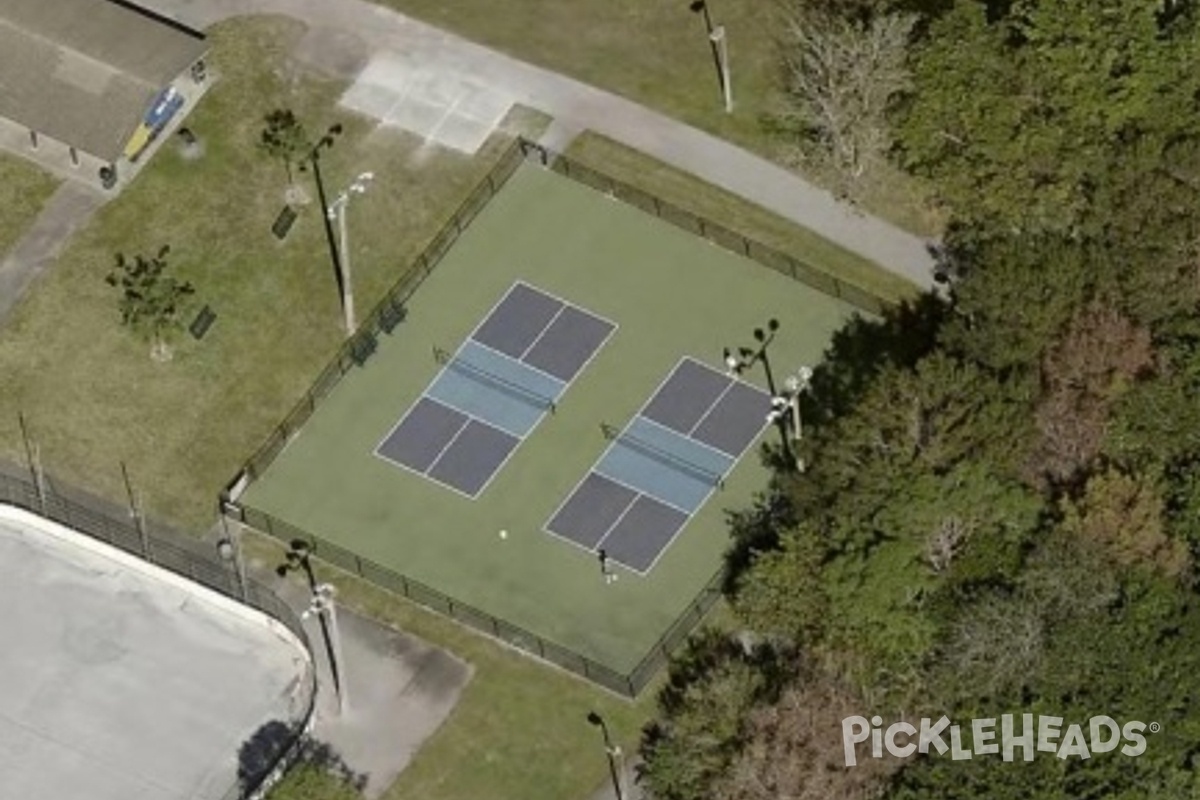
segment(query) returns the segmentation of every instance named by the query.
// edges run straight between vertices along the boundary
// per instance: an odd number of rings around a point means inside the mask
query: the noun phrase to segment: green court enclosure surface
[[[542,531],[543,525],[603,452],[602,421],[622,427],[685,354],[720,369],[722,347],[752,344],[752,330],[775,316],[782,324],[770,355],[780,375],[818,360],[833,331],[855,312],[849,306],[552,172],[526,164],[479,215],[409,302],[407,320],[381,341],[370,359],[343,379],[265,473],[242,497],[242,502],[621,672],[630,671],[719,568],[728,537],[724,510],[745,506],[767,479],[756,446],[742,458],[727,482],[683,529],[645,578],[622,570],[616,583],[605,584],[594,555]],[[376,457],[372,452],[440,370],[431,353],[434,345],[454,351],[516,279],[524,281],[618,324],[617,330],[561,398],[557,414],[545,417],[475,501]],[[761,368],[748,378],[763,386]]]

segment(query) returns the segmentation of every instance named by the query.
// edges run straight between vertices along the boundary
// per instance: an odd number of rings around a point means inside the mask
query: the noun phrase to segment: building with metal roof
[[[137,159],[144,147],[183,104],[175,100],[189,94],[181,84],[198,84],[204,80],[205,35],[124,0],[0,0],[0,136],[9,150],[19,149],[28,157],[53,167],[66,165],[86,179],[113,185],[121,160]]]

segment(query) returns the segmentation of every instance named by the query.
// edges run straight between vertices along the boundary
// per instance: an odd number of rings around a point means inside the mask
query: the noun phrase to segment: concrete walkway
[[[925,241],[882,220],[861,213],[789,171],[736,146],[618,96],[509,57],[400,14],[361,0],[143,0],[143,4],[165,15],[202,29],[230,17],[251,14],[277,14],[296,18],[312,28],[325,28],[361,42],[367,54],[400,51],[433,71],[441,67],[465,74],[482,84],[502,89],[522,103],[551,115],[558,121],[557,133],[591,129],[750,200],[888,268],[923,289],[932,287],[932,259]]]
[[[321,628],[313,616],[304,621],[314,655],[318,679],[318,700],[312,736],[318,742],[328,746],[360,784],[366,800],[374,800],[384,793],[411,760],[425,740],[439,728],[456,705],[473,672],[471,666],[452,655],[419,639],[337,606],[336,613],[340,655],[335,655],[340,667],[345,704],[339,709]],[[299,614],[307,608],[311,596],[301,577],[280,578],[274,573],[275,563],[251,559],[247,564],[247,574],[272,590]],[[208,535],[215,545],[223,532],[219,524]]]
[[[31,284],[57,257],[74,232],[83,227],[107,198],[101,191],[75,181],[64,181],[47,201],[29,229],[0,261],[0,325],[4,321]]]

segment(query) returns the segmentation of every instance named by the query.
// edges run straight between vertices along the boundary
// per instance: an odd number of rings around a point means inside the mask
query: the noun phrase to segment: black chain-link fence
[[[266,587],[252,580],[242,581],[233,565],[222,560],[215,548],[153,520],[134,516],[132,511],[58,481],[46,474],[33,472],[0,459],[0,503],[17,507],[58,523],[202,585],[227,597],[265,613],[290,630],[311,654],[310,643],[299,619],[289,606]],[[310,669],[295,718],[287,723],[288,730],[278,737],[278,749],[262,774],[252,781],[239,780],[223,795],[223,800],[239,800],[253,796],[263,779],[293,758],[301,746],[315,704],[316,672]]]
[[[521,140],[520,145],[527,159],[534,160],[563,175],[705,239],[729,251],[748,258],[821,292],[874,315],[880,315],[890,306],[890,302],[858,286],[844,281],[811,263],[795,257],[654,195],[570,157],[550,150],[534,142]]]
[[[315,556],[375,584],[624,695],[636,696],[657,674],[721,595],[725,569],[718,570],[631,672],[623,673],[380,565],[264,512],[238,502],[247,485],[263,474],[292,436],[296,434],[341,378],[373,352],[379,332],[390,333],[404,318],[406,304],[473,220],[525,160],[531,160],[643,210],[729,250],[870,313],[881,314],[889,302],[798,259],[524,138],[519,138],[503,152],[494,166],[402,276],[313,383],[310,389],[222,492],[221,505],[227,515],[287,543],[296,538],[311,542]]]

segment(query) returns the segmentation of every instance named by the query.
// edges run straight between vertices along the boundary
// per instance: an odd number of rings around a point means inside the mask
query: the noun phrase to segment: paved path
[[[451,654],[418,639],[338,606],[336,611],[341,652],[337,657],[345,691],[345,706],[339,710],[321,629],[314,617],[303,623],[310,639],[318,675],[318,701],[312,735],[316,741],[329,746],[355,778],[362,781],[363,797],[374,800],[387,790],[427,738],[437,730],[452,711],[472,675],[472,667]],[[268,587],[300,614],[307,608],[310,596],[307,588],[299,578],[280,579],[273,570],[276,564],[252,559],[247,565],[248,575]],[[219,524],[208,535],[215,544],[223,533]]]
[[[0,253],[0,325],[4,321],[33,281],[55,260],[73,233],[85,225],[97,209],[103,204],[105,197],[101,192],[75,181],[64,181],[47,201],[33,223],[7,254]]]
[[[509,57],[364,0],[143,0],[143,4],[200,29],[231,16],[260,13],[290,16],[310,25],[354,36],[370,53],[403,52],[431,69],[443,67],[467,74],[482,84],[500,87],[524,104],[553,115],[565,131],[590,129],[637,149],[782,215],[926,288],[932,287],[932,260],[925,241],[886,222],[857,211],[789,171],[732,144],[615,95]]]

